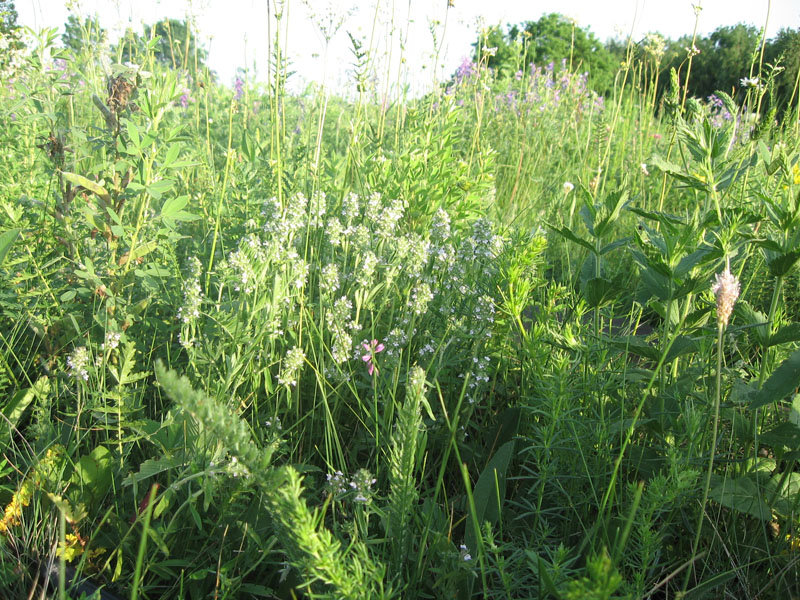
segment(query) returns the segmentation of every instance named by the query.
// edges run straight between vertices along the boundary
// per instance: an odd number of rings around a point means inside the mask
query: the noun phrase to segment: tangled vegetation
[[[482,43],[447,84],[423,98],[382,105],[365,91],[353,102],[328,98],[324,90],[286,94],[287,65],[277,37],[271,83],[221,87],[187,51],[175,62],[158,59],[156,42],[105,54],[101,44],[59,44],[54,30],[8,43],[0,99],[3,170],[0,181],[0,377],[1,396],[0,595],[7,597],[228,598],[529,598],[793,597],[799,594],[800,367],[797,264],[800,257],[800,116],[796,103],[785,106],[779,121],[765,109],[767,86],[751,82],[736,100],[722,89],[699,100],[687,95],[683,70],[655,70],[629,46],[610,94],[600,95],[569,61],[492,71],[493,48]]]

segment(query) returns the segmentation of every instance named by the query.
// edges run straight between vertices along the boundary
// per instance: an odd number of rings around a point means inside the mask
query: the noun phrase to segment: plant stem
[[[711,449],[707,472],[703,490],[703,498],[701,504],[701,508],[695,535],[692,547],[691,563],[686,572],[682,589],[682,593],[685,594],[694,566],[694,560],[697,554],[697,550],[701,535],[705,512],[705,508],[707,503],[716,450],[718,429],[721,392],[721,377],[723,342],[723,337],[725,329],[724,324],[718,324],[717,347],[716,384],[712,432]]]

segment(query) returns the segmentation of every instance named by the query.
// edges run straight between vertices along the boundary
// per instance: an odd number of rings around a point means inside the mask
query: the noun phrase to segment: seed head
[[[727,326],[735,304],[740,292],[740,283],[736,276],[731,273],[728,264],[725,270],[720,274],[715,275],[716,280],[712,287],[712,291],[716,297],[718,327],[723,327]]]

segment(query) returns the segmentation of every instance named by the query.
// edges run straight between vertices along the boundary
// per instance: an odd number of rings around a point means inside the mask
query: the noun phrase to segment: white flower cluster
[[[178,312],[178,319],[185,324],[190,324],[200,316],[200,308],[202,304],[203,295],[199,280],[199,274],[193,277],[184,281],[183,285],[184,301]],[[199,266],[199,262],[194,256],[191,260],[196,261]]]
[[[281,372],[277,379],[279,385],[288,386],[296,386],[298,381],[299,374],[305,362],[305,354],[302,348],[295,346],[288,350],[283,361],[283,367]]]
[[[105,340],[101,347],[104,350],[112,351],[118,348],[121,338],[121,332],[108,331],[105,336]]]
[[[353,502],[361,504],[365,504],[370,502],[372,495],[372,487],[376,482],[368,470],[364,469],[359,469],[349,481],[342,471],[338,470],[332,474],[328,473],[326,476],[326,482],[327,492],[333,495],[337,499],[342,499],[351,493]]]
[[[89,377],[88,368],[90,362],[88,350],[85,346],[81,346],[74,349],[73,351],[67,359],[67,366],[69,367],[71,376],[77,379],[88,381]]]

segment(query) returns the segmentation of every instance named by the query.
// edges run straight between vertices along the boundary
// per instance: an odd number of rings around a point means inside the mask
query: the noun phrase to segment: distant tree
[[[498,71],[509,71],[513,73],[519,68],[515,61],[516,55],[515,51],[509,38],[502,30],[499,26],[492,26],[484,31],[480,39],[473,43],[473,55],[475,62],[483,60],[487,66]]]
[[[542,65],[564,61],[576,71],[589,71],[591,84],[597,90],[603,92],[609,89],[613,81],[616,64],[614,57],[592,33],[575,25],[574,22],[560,14],[553,13],[542,17],[537,21],[529,21],[510,27],[504,36],[499,27],[490,28],[474,45],[476,59],[482,58],[479,54],[482,48],[497,48],[493,55],[488,56],[487,66],[510,73],[529,67],[531,63]]]
[[[800,70],[800,28],[794,30],[785,28],[780,30],[776,37],[768,43],[765,53],[765,62],[774,66],[779,63],[784,70],[776,76],[774,92],[775,100],[779,106],[787,107],[789,101],[796,105],[800,100],[798,96],[800,90],[796,90],[797,81]]]
[[[86,17],[82,24],[75,15],[70,14],[65,25],[65,31],[61,38],[64,47],[70,49],[76,53],[80,52],[86,44],[98,44],[104,42],[107,38],[107,31],[100,26],[97,16]]]
[[[185,21],[174,19],[164,19],[153,25],[146,25],[142,37],[129,30],[120,42],[123,61],[131,60],[137,55],[144,54],[145,50],[151,39],[158,38],[152,47],[154,58],[163,65],[175,68],[186,68],[193,71],[196,65],[198,70],[204,68],[207,58],[207,51],[197,44],[194,34]],[[197,62],[195,66],[195,57]]]
[[[17,20],[18,15],[15,7],[14,0],[0,0],[0,33],[6,35],[18,29]]]
[[[761,39],[759,31],[755,27],[741,23],[736,25],[719,27],[711,35],[698,37],[694,43],[697,53],[693,58],[691,70],[689,74],[689,95],[704,99],[718,90],[734,95],[740,93],[741,88],[740,79],[750,76],[750,66],[755,63],[757,72],[758,51]],[[692,42],[691,36],[683,36],[677,40],[668,42],[663,64],[664,72],[668,73],[671,68],[677,68],[683,83],[687,73],[687,59]],[[662,79],[662,85],[668,84],[668,77]]]

